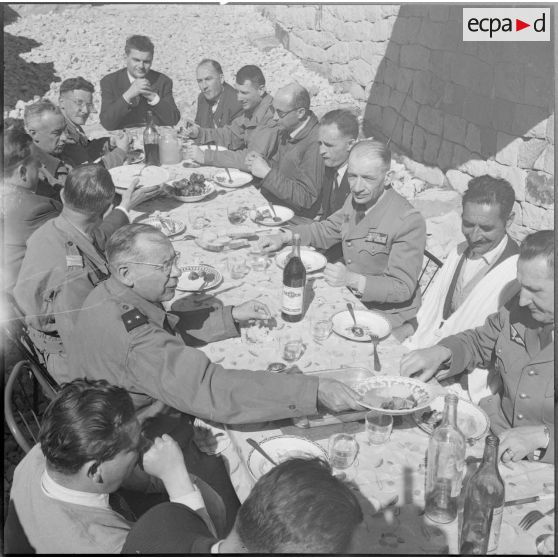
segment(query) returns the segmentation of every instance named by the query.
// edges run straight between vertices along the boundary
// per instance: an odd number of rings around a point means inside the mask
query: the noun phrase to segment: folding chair
[[[424,252],[424,261],[422,269],[418,279],[418,283],[421,289],[421,294],[424,296],[429,286],[437,273],[444,263],[426,249]]]

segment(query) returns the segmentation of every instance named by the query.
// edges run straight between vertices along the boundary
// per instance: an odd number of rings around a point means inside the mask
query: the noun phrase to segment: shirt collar
[[[91,507],[106,509],[110,509],[109,498],[109,494],[104,494],[85,492],[72,489],[63,486],[59,484],[50,477],[45,469],[41,478],[41,487],[44,494],[50,498],[72,504],[76,504]]]
[[[339,184],[341,183],[348,167],[348,161],[347,161],[337,169],[337,179]]]
[[[310,116],[306,116],[308,117],[301,123],[301,125],[294,130],[289,134],[291,139],[294,139],[307,124],[309,122],[310,118]]]
[[[217,554],[221,553],[219,551],[221,545],[223,541],[221,540],[212,545],[210,550],[210,554]]]
[[[137,78],[135,78],[130,74],[128,70],[125,72],[127,73],[128,79],[131,85],[135,80]]]
[[[503,252],[507,244],[507,235],[505,235],[500,242],[496,247],[482,255],[482,256],[470,261],[475,261],[482,260],[489,266],[493,264],[500,256]],[[470,259],[468,256],[467,258],[469,261]]]

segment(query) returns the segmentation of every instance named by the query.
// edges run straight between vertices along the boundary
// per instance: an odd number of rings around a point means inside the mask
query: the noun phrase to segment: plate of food
[[[294,216],[294,212],[289,208],[277,205],[273,205],[277,217],[274,216],[269,206],[266,205],[250,211],[249,216],[255,223],[270,227],[279,226],[287,222]]]
[[[239,169],[230,168],[229,171],[231,176],[232,182],[229,181],[229,177],[227,173],[224,169],[217,171],[212,176],[213,180],[221,186],[229,188],[236,188],[244,186],[251,182],[253,178],[251,174],[238,170]]]
[[[128,165],[138,163],[144,160],[145,159],[145,155],[143,150],[141,149],[131,149],[127,154],[126,161],[124,162]]]
[[[360,403],[363,407],[393,415],[401,415],[410,414],[428,407],[437,396],[429,385],[414,378],[394,376],[375,376],[354,387],[356,391],[362,396]]]
[[[220,252],[226,249],[237,249],[250,246],[250,244],[246,238],[235,238],[234,235],[223,233],[218,233],[211,231],[203,231],[198,237],[194,238],[194,242],[199,246],[205,250],[213,252]]]
[[[327,462],[328,458],[327,452],[318,444],[302,437],[290,435],[280,435],[267,438],[258,443],[261,447],[277,464],[295,458],[320,458]],[[254,449],[248,454],[247,464],[248,468],[253,477],[257,480],[266,473],[273,468],[272,464],[258,452]]]
[[[481,439],[488,433],[490,426],[490,421],[488,415],[481,408],[466,400],[459,398],[457,408],[457,425],[464,435],[467,440],[472,442]],[[444,396],[437,396],[426,409],[413,413],[412,417],[416,424],[420,428],[429,435],[439,426],[443,418],[444,404]]]
[[[220,272],[213,267],[205,264],[201,264],[199,265],[181,265],[180,267],[182,274],[179,279],[177,289],[182,291],[193,292],[205,291],[213,288],[221,283],[223,278]]]
[[[154,214],[153,216],[141,220],[141,223],[151,225],[159,230],[169,237],[180,234],[186,230],[186,224],[179,220],[163,215]]]
[[[127,165],[116,167],[109,169],[115,188],[121,190],[127,190],[135,179],[139,177],[140,183],[144,186],[153,186],[161,184],[167,181],[169,177],[168,171],[161,167],[155,166]]]
[[[300,252],[301,260],[308,274],[323,269],[327,263],[327,260],[325,256],[310,247],[301,247]],[[291,253],[291,249],[287,249],[277,254],[275,258],[275,263],[279,268],[284,269],[285,266]]]
[[[187,203],[201,201],[215,191],[215,187],[213,183],[207,180],[203,174],[196,173],[192,173],[189,178],[185,178],[174,180],[164,185],[166,192],[174,198]]]
[[[352,330],[354,323],[349,312],[345,309],[332,316],[332,321],[333,331],[337,334],[352,341],[366,342],[370,342],[370,335],[376,336],[381,339],[387,336],[391,333],[391,325],[388,319],[380,312],[367,310],[354,310],[357,326],[363,330],[364,335],[360,337],[355,336]]]

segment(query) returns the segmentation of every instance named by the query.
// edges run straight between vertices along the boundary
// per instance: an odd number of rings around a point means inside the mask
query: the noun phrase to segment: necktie
[[[366,209],[364,205],[356,204],[354,205],[355,209],[355,220],[356,224],[360,223],[360,222],[365,216]]]
[[[123,516],[127,520],[131,522],[137,521],[136,517],[129,505],[124,498],[119,492],[114,492],[109,495],[109,504],[113,510]]]
[[[548,324],[543,327],[539,328],[539,333],[538,333],[540,345],[540,349],[542,350],[552,342],[552,332],[554,328],[554,324]]]

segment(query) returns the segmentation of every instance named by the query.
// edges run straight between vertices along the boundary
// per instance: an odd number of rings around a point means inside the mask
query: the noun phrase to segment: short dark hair
[[[153,55],[154,51],[154,45],[151,40],[147,36],[139,35],[133,35],[128,37],[125,44],[125,53],[128,55],[132,49],[142,52],[148,52]]]
[[[546,260],[548,268],[549,276],[554,276],[554,245],[555,243],[553,230],[541,230],[528,235],[524,238],[520,246],[519,259],[526,261],[532,260],[538,257],[542,257]]]
[[[4,135],[4,176],[10,176],[16,167],[27,162],[30,158],[32,154],[31,150],[31,146],[33,142],[32,138],[24,130],[17,128],[13,128],[6,131]]]
[[[386,143],[372,138],[357,142],[353,145],[349,154],[349,156],[355,152],[363,151],[368,157],[378,157],[388,169],[391,165],[391,151]]]
[[[73,78],[69,78],[63,81],[60,86],[59,94],[61,95],[67,92],[71,92],[77,90],[81,90],[89,92],[94,94],[94,85],[80,76]]]
[[[347,552],[354,529],[362,521],[363,515],[357,499],[348,486],[332,475],[329,465],[320,459],[303,459],[295,458],[281,463],[260,478],[239,510],[236,521],[236,530],[242,542],[250,553],[316,553],[339,554]]]
[[[252,65],[246,65],[239,69],[236,75],[236,84],[242,85],[249,80],[254,87],[265,86],[266,82],[262,70],[258,66]]]
[[[124,388],[110,385],[104,380],[92,381],[85,379],[78,379],[64,385],[53,401],[49,405],[44,414],[39,434],[39,440],[43,454],[51,467],[64,474],[75,474],[86,463],[93,460],[99,463],[110,460],[119,453],[133,448],[135,441],[130,438],[130,421],[135,418],[135,409],[130,395]]]
[[[110,174],[106,168],[99,164],[91,164],[75,167],[70,171],[65,182],[63,193],[64,200],[64,204],[78,212],[93,216],[100,216],[105,212],[113,201],[115,193],[115,188]]]
[[[483,175],[472,179],[468,182],[468,188],[465,192],[462,199],[462,207],[464,208],[466,203],[474,203],[484,205],[498,205],[500,209],[500,216],[502,220],[506,221],[512,212],[515,200],[515,193],[512,187],[508,181],[502,178],[496,178],[489,175]]]
[[[121,227],[113,233],[105,246],[105,254],[109,265],[115,265],[119,262],[129,260],[136,260],[144,256],[137,240],[142,236],[146,235],[160,241],[165,241],[167,237],[155,227],[144,223],[132,223]]]
[[[358,138],[359,130],[359,125],[357,117],[350,111],[341,109],[337,109],[328,112],[320,119],[320,125],[322,126],[335,124],[342,135],[356,140]]]
[[[204,58],[206,59],[201,60],[197,67],[198,68],[204,65],[209,65],[220,75],[224,74],[221,66],[220,63],[212,59]]]

